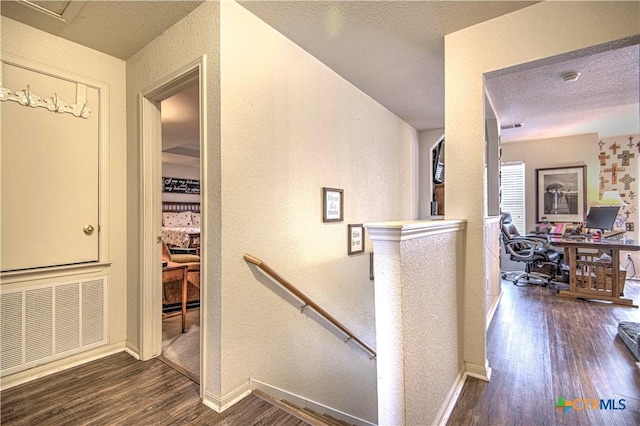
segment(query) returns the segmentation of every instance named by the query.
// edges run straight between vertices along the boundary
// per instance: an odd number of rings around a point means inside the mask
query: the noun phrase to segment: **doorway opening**
[[[190,340],[199,348],[192,351],[190,369],[195,371],[189,377],[195,380],[199,378],[201,397],[206,384],[204,363],[206,348],[203,344],[207,331],[201,318],[206,318],[207,307],[206,298],[198,296],[206,293],[207,211],[206,128],[206,56],[201,57],[141,91],[139,108],[141,139],[140,178],[141,182],[140,213],[140,343],[139,354],[142,361],[161,356],[163,349],[163,308],[172,309],[171,303],[165,303],[167,294],[163,281],[164,269],[163,250],[167,254],[169,246],[185,245],[174,249],[176,255],[189,256],[199,268],[184,267],[184,273],[188,283],[185,287],[191,294],[192,303],[185,316],[185,334],[191,327],[193,336]],[[176,210],[182,221],[188,214],[192,228],[194,220],[200,220],[200,234],[188,232],[190,242],[183,244],[166,244],[162,230],[164,211],[167,205],[178,206],[190,206],[197,205],[197,209]],[[166,186],[162,175],[180,173],[187,171],[185,163],[191,164],[188,177],[169,176],[178,179],[172,185],[182,191],[181,198],[187,195],[199,201],[163,201],[163,190]],[[167,140],[180,140],[163,147],[163,133],[172,136],[170,123],[184,120],[188,114],[191,124],[176,127],[190,128],[191,137],[185,137],[186,131]],[[163,159],[173,158],[172,162],[179,165],[163,167]],[[182,315],[178,319],[181,337],[182,333]],[[194,98],[196,102],[184,102],[188,97]],[[198,301],[202,316],[195,310]],[[176,253],[180,247],[187,253]],[[199,183],[199,193],[195,190]],[[182,280],[178,285],[182,290]],[[177,161],[182,156],[182,163]],[[171,262],[178,261],[172,257]],[[175,365],[183,364],[182,360]],[[173,197],[179,196],[174,192]]]
[[[175,94],[161,102],[162,168],[162,349],[161,360],[195,381],[199,383],[200,365],[200,232],[201,215],[200,208],[200,151],[199,118],[199,80],[195,80]]]

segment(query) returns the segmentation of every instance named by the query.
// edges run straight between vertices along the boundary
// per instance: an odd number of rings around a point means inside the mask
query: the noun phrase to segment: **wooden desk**
[[[552,237],[550,241],[552,245],[564,248],[565,260],[569,267],[569,291],[561,290],[558,295],[567,297],[591,299],[607,301],[622,305],[637,307],[632,300],[622,297],[622,290],[620,270],[620,251],[640,251],[640,245],[629,243],[622,240],[607,240],[595,241],[589,238],[579,239],[556,238]]]
[[[186,332],[186,317],[187,295],[187,288],[188,284],[187,275],[188,264],[178,264],[180,265],[165,266],[162,273],[163,277],[163,287],[165,282],[177,281],[181,281],[182,285],[181,311],[168,314],[163,314],[163,318],[168,318],[179,315],[182,315],[182,333]],[[164,300],[164,290],[163,288],[163,302]]]

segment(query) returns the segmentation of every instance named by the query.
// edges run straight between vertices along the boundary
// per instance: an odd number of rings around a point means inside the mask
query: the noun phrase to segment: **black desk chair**
[[[545,286],[554,279],[556,274],[559,270],[559,262],[561,258],[560,254],[551,247],[547,236],[531,235],[521,236],[512,222],[510,213],[505,212],[501,214],[502,238],[505,251],[510,257],[511,261],[521,262],[525,262],[525,272],[519,271],[502,272],[502,278],[507,279],[512,274],[516,274],[511,280],[516,286],[520,280],[525,280],[530,284],[538,284]]]

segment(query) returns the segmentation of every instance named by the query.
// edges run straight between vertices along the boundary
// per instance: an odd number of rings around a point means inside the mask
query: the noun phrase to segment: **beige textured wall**
[[[366,340],[375,345],[373,317],[373,291],[367,254],[347,257],[347,223],[411,217],[415,203],[414,154],[417,149],[417,135],[413,129],[235,3],[206,3],[127,61],[129,165],[130,218],[129,235],[131,259],[138,259],[139,158],[137,92],[204,53],[208,55],[209,170],[208,181],[210,211],[206,215],[211,232],[206,263],[210,272],[206,295],[210,309],[205,319],[211,337],[207,344],[207,396],[223,400],[246,384],[249,376],[358,417],[375,421],[375,363],[353,345],[345,343],[313,316],[300,316],[297,303],[255,277],[241,256],[248,251],[269,263]],[[338,224],[321,223],[321,188],[325,185],[345,190],[345,222]],[[139,268],[133,264],[129,271],[129,315],[138,318]],[[138,342],[138,327],[129,327],[129,339]],[[221,67],[222,100],[219,96],[218,63]],[[221,30],[216,26],[220,12]]]
[[[237,4],[224,2],[221,7],[222,143],[223,326],[222,331],[223,362],[223,389],[227,392],[241,386],[249,376],[361,418],[376,422],[376,363],[351,344],[346,344],[320,321],[299,313],[298,304],[261,281],[241,258],[247,252],[264,260],[367,342],[375,344],[373,284],[369,279],[369,254],[347,256],[347,224],[384,220],[413,218],[417,132],[310,55]],[[322,223],[322,187],[344,188],[344,223]],[[366,252],[371,251],[371,241],[366,241]]]
[[[452,219],[464,219],[468,220],[466,256],[469,260],[484,252],[483,225],[483,200],[484,130],[483,73],[631,36],[637,34],[640,17],[640,4],[635,2],[543,2],[515,12],[445,36],[445,130],[447,137],[446,169],[447,173],[446,207],[445,216]],[[465,271],[465,360],[469,370],[486,374],[486,352],[484,310],[485,300],[483,262],[467,261]]]
[[[462,348],[462,281],[458,275],[464,231],[439,234],[423,238],[411,239],[401,243],[401,252],[403,276],[402,283],[403,302],[404,362],[406,405],[406,425],[434,424],[438,413],[452,388],[463,365]]]
[[[535,229],[536,219],[536,169],[544,168],[586,165],[587,207],[597,202],[599,198],[598,193],[599,182],[598,137],[596,133],[556,138],[508,143],[502,144],[502,161],[507,162],[520,160],[525,162],[526,227],[526,232]]]
[[[126,194],[124,190],[126,179],[126,169],[125,112],[123,107],[125,100],[125,63],[120,60],[38,30],[2,16],[1,25],[2,53],[8,53],[68,72],[105,82],[109,85],[108,164],[109,179],[108,230],[109,260],[113,263],[98,274],[75,273],[72,278],[64,274],[51,278],[46,270],[32,276],[21,284],[26,285],[35,283],[42,284],[53,281],[58,282],[98,275],[107,275],[109,288],[109,343],[124,346],[127,325],[126,298],[127,287],[126,226]],[[63,360],[55,363],[58,367],[69,361]],[[79,360],[87,356],[82,354],[72,358]]]

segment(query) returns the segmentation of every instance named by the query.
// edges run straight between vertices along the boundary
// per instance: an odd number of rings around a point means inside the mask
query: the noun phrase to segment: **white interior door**
[[[1,101],[1,147],[2,163],[0,196],[1,208],[1,261],[2,272],[98,261],[99,233],[99,93],[96,88],[86,87],[86,104],[92,111],[88,118],[81,118],[68,113],[50,112],[47,108],[25,106],[13,101]],[[9,64],[2,63],[1,86],[14,92],[28,89],[30,93],[45,98],[54,96],[70,105],[76,103],[77,83]]]

